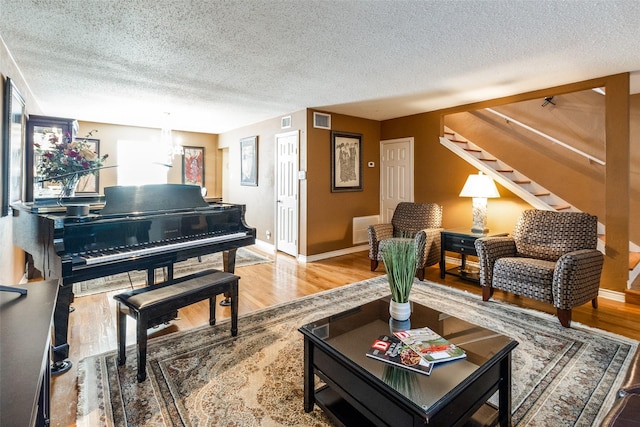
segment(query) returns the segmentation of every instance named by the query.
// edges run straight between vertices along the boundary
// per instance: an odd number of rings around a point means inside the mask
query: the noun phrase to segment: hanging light
[[[162,146],[166,147],[168,159],[169,159],[170,163],[176,155],[183,155],[184,151],[182,146],[176,141],[172,137],[172,132],[169,120],[170,113],[165,112],[161,130],[161,137],[160,141]]]

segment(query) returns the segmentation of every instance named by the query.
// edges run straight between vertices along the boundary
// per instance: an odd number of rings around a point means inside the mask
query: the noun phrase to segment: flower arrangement
[[[82,139],[74,140],[68,132],[61,136],[50,129],[44,129],[42,139],[43,143],[34,143],[38,155],[40,159],[36,167],[36,172],[41,180],[59,182],[62,186],[63,190],[73,184],[70,190],[72,194],[75,189],[75,185],[80,177],[85,175],[94,174],[103,166],[108,154],[100,156],[92,149],[88,142]],[[91,137],[96,130],[92,130],[87,134],[87,138]]]

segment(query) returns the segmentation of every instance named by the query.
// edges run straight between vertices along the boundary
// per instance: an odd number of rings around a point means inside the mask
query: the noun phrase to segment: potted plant
[[[409,298],[412,287],[416,269],[416,263],[418,250],[416,242],[413,238],[392,238],[384,242],[384,246],[382,250],[382,256],[386,271],[391,292],[391,301],[389,310],[392,318],[399,321],[404,321],[409,319],[411,311]]]

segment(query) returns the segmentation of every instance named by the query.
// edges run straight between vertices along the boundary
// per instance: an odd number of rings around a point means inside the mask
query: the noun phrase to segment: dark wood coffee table
[[[337,425],[354,426],[379,425],[410,426],[427,425],[446,426],[463,425],[475,414],[494,412],[494,419],[503,427],[511,424],[511,351],[519,344],[508,337],[413,302],[410,328],[427,326],[466,351],[467,358],[435,366],[430,376],[417,373],[366,357],[366,352],[375,339],[396,329],[407,329],[408,325],[389,320],[389,296],[303,326],[299,330],[304,336],[304,410],[310,412],[316,403]],[[497,407],[486,403],[497,391],[498,395]],[[316,388],[315,375],[326,383]]]

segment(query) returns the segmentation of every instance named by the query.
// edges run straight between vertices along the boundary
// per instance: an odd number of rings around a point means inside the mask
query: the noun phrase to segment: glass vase
[[[74,174],[63,178],[59,181],[61,185],[59,197],[64,198],[74,197],[75,195],[76,188],[79,182],[80,178],[79,174]]]

